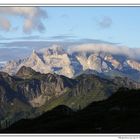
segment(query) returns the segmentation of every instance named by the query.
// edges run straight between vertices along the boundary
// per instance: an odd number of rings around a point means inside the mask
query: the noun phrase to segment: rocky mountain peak
[[[0,77],[8,77],[10,75],[8,73],[4,72],[0,72]]]
[[[10,75],[14,75],[23,65],[27,67],[31,67],[32,69],[41,73],[55,73],[57,74],[66,76],[70,78],[80,74],[80,73],[89,69],[92,70],[96,71],[100,73],[111,73],[111,75],[117,75],[118,73],[122,73],[122,75],[128,75],[137,80],[140,76],[135,76],[135,72],[132,76],[128,73],[130,73],[130,71],[135,71],[140,73],[140,62],[132,59],[128,59],[126,56],[122,55],[114,55],[108,52],[98,51],[100,52],[92,51],[72,52],[70,53],[69,51],[65,50],[63,46],[59,44],[53,44],[51,47],[42,49],[38,51],[33,50],[32,54],[26,59],[25,59],[18,61],[12,61],[8,63],[7,64],[3,69],[2,67],[2,71],[9,73]]]
[[[30,54],[30,58],[36,59],[39,58],[39,54],[34,50],[33,49],[31,56]]]
[[[66,53],[66,52],[61,45],[55,44],[51,47],[46,49],[45,54],[48,55],[61,55]]]
[[[24,78],[31,76],[34,74],[38,73],[36,72],[32,69],[32,68],[24,66],[22,66],[16,74],[16,76]]]

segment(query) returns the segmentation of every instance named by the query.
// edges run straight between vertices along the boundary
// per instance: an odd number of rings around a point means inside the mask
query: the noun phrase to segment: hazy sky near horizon
[[[30,45],[30,46],[23,45],[22,50],[20,50],[21,46],[19,45],[24,42],[35,41],[72,41],[84,39],[90,39],[115,43],[132,48],[140,48],[140,7],[0,7],[0,60],[5,60],[2,58],[6,57],[7,49],[12,48],[11,54],[13,56],[12,52],[15,53],[14,50],[20,54],[19,52],[23,52],[25,53],[35,46]],[[40,46],[45,48],[45,45]],[[11,55],[10,60],[13,57]],[[14,46],[13,44],[17,44]]]

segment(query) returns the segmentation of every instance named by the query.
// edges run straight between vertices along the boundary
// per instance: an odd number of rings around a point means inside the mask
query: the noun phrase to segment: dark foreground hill
[[[98,75],[90,74],[82,74],[78,76],[73,79],[60,75],[48,73],[49,74],[42,74],[33,70],[29,67],[22,66],[19,70],[15,76],[11,76],[4,72],[0,72],[0,128],[6,128],[15,122],[21,119],[26,118],[34,118],[60,105],[64,105],[67,106],[73,110],[80,110],[84,108],[90,104],[90,103],[104,100],[111,96],[115,92],[121,87],[126,87],[130,89],[140,89],[140,83],[134,81],[130,79],[122,77],[117,77],[110,79]]]
[[[140,133],[140,90],[130,90],[126,88],[121,88],[114,94],[111,97],[104,101],[95,102],[91,104],[85,108],[79,111],[75,112],[68,107],[63,105],[59,106],[48,112],[34,119],[24,119],[17,122],[6,129],[1,131],[1,133]]]

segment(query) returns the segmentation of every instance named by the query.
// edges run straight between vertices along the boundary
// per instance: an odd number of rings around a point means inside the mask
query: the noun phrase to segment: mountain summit
[[[10,61],[0,70],[8,73],[11,75],[15,75],[19,69],[23,66],[30,67],[36,71],[40,72],[41,73],[55,73],[57,74],[66,76],[70,78],[74,77],[87,70],[96,71],[103,74],[111,76],[126,76],[135,80],[140,81],[140,62],[124,55],[118,54],[120,55],[114,54],[109,53],[111,52],[97,51],[91,51],[91,52],[87,50],[83,51],[75,51],[70,52],[63,49],[64,48],[60,45],[54,44],[52,47],[39,50],[38,52],[34,50],[33,51],[29,57],[18,61]]]
[[[23,78],[28,78],[35,74],[37,74],[37,72],[35,72],[32,68],[28,67],[22,66],[18,72],[17,71],[16,76]]]

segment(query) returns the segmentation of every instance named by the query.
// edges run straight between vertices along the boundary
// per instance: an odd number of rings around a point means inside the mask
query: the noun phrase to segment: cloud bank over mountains
[[[140,48],[129,48],[120,44],[108,42],[102,40],[82,39],[78,40],[74,39],[76,40],[66,41],[53,41],[55,40],[50,41],[46,40],[46,41],[33,40],[17,41],[2,43],[0,45],[0,55],[2,60],[6,61],[14,59],[16,59],[15,53],[16,54],[18,54],[17,58],[21,57],[22,58],[31,54],[33,49],[38,51],[39,50],[43,48],[47,48],[53,46],[54,44],[58,45],[62,47],[70,53],[77,52],[104,52],[116,55],[124,55],[130,58],[132,58],[140,61]]]
[[[124,55],[137,60],[140,60],[140,48],[129,48],[125,46],[117,45],[113,44],[101,43],[98,44],[94,43],[86,43],[88,44],[73,45],[70,49],[69,47],[69,51],[70,53],[77,52],[104,52],[116,55]]]
[[[47,17],[47,13],[39,7],[0,7],[0,28],[6,31],[9,31],[11,29],[12,21],[7,17],[10,16],[19,16],[23,18],[24,19],[23,23],[22,28],[25,33],[29,33],[33,31],[33,30],[37,30],[37,31],[41,32],[45,30],[45,26],[43,24],[42,19],[46,19]]]

